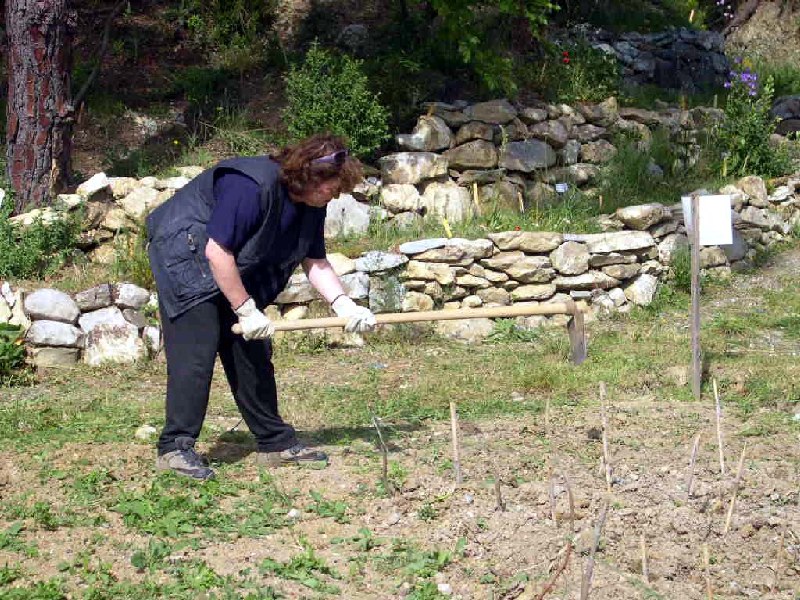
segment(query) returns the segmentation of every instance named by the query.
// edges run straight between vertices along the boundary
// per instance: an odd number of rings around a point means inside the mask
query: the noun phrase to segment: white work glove
[[[375,316],[368,308],[357,305],[352,299],[345,295],[341,295],[331,304],[332,308],[338,317],[347,318],[348,322],[345,327],[345,331],[362,333],[374,331],[377,323]]]
[[[266,315],[256,307],[254,300],[251,297],[234,311],[238,317],[243,336],[245,340],[265,339],[271,337],[274,332],[274,325]]]

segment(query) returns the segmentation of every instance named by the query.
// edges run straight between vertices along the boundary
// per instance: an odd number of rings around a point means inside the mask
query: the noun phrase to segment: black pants
[[[272,347],[269,340],[245,341],[243,337],[232,333],[231,326],[238,320],[224,297],[220,295],[195,307],[173,320],[167,319],[164,310],[160,307],[167,367],[166,422],[158,443],[158,453],[162,454],[176,449],[175,440],[180,437],[198,438],[208,407],[210,388],[216,357],[218,353],[240,413],[256,439],[260,451],[280,451],[295,444],[295,430],[279,416],[274,369],[271,361]]]

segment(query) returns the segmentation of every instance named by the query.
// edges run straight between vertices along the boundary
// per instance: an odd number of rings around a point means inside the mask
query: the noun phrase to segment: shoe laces
[[[205,465],[202,459],[194,449],[190,447],[179,451],[182,457],[190,467],[204,467]]]

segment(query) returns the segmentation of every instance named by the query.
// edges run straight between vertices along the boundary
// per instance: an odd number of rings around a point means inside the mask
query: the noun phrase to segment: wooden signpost
[[[692,389],[695,400],[699,400],[701,395],[702,371],[702,356],[700,340],[700,276],[701,246],[716,245],[728,245],[732,243],[732,223],[730,203],[730,195],[704,196],[693,194],[682,198],[683,215],[688,234],[691,252],[691,317]]]

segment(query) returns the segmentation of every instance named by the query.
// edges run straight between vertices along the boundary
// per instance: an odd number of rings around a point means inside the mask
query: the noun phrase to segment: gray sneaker
[[[156,462],[156,471],[163,471],[171,470],[181,475],[193,478],[199,480],[206,480],[214,478],[214,471],[207,466],[207,462],[194,450],[194,440],[190,438],[177,438],[176,443],[177,449],[158,456]]]
[[[326,453],[322,451],[307,447],[302,443],[298,442],[289,448],[281,451],[273,452],[265,452],[259,451],[256,455],[256,464],[260,466],[266,466],[271,467],[290,464],[312,464],[316,466],[326,466],[328,462],[328,457]]]

